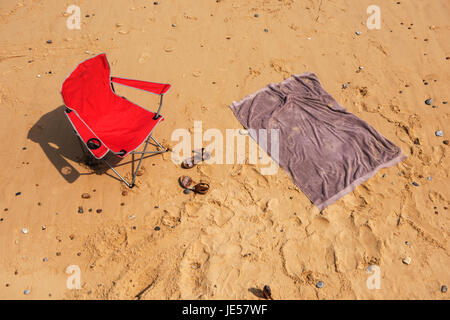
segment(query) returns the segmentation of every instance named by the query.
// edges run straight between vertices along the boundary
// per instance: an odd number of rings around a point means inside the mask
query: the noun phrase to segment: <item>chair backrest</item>
[[[114,100],[118,98],[112,91],[110,79],[110,67],[105,54],[101,54],[80,63],[64,82],[62,88],[61,93],[66,106],[70,109],[75,110],[82,120],[89,124],[95,124],[96,120],[103,115],[110,113],[111,109],[114,105]]]

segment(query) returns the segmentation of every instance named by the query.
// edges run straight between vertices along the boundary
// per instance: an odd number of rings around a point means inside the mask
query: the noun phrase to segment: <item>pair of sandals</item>
[[[199,151],[193,150],[194,156],[182,162],[181,166],[185,169],[190,169],[194,167],[196,165],[202,162],[210,159],[211,157],[210,153],[206,152],[204,147],[200,150],[202,151]]]
[[[191,177],[187,176],[180,176],[179,181],[180,185],[185,189],[184,193],[188,194],[192,191],[198,194],[205,194],[209,191],[210,187],[209,183],[201,182],[196,184],[191,188],[189,187],[194,183]],[[211,155],[202,148],[200,152],[194,150],[194,156],[189,159],[187,159],[183,162],[181,166],[185,169],[191,169],[197,164],[210,159]]]
[[[206,194],[209,190],[210,187],[208,183],[201,182],[201,183],[196,184],[191,188],[190,188],[193,183],[194,183],[191,177],[187,176],[182,176],[178,179],[180,184],[185,190],[184,192],[187,194],[191,192],[192,190],[194,193],[201,194]]]

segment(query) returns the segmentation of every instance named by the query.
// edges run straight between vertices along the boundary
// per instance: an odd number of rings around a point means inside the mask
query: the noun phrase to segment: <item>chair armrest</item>
[[[165,93],[171,88],[171,84],[166,84],[150,82],[145,81],[128,79],[115,77],[111,77],[111,82],[139,89],[160,95],[164,94]]]

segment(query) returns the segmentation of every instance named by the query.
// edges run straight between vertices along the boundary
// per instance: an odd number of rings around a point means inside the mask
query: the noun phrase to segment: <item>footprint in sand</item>
[[[145,52],[144,53],[143,52],[139,58],[138,63],[142,64],[146,63],[149,58],[150,58],[150,54]]]
[[[207,286],[205,275],[206,269],[205,263],[209,260],[210,256],[209,253],[200,241],[197,241],[187,248],[184,253],[183,258],[180,264],[180,287],[181,299],[197,299],[206,292]]]
[[[380,250],[381,246],[381,241],[377,238],[373,232],[367,225],[362,225],[359,230],[359,238],[360,242],[364,248],[365,252],[365,262],[371,264],[380,264],[381,254]]]

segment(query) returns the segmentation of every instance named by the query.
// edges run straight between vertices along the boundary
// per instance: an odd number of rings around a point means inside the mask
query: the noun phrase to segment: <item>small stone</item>
[[[21,192],[18,192],[14,195],[17,196],[21,195]]]
[[[411,262],[411,258],[410,257],[407,257],[403,258],[402,262],[407,265],[409,265]]]
[[[412,182],[412,185],[416,186],[416,187],[420,185],[416,182]]]
[[[444,139],[443,144],[448,145],[449,145],[450,141],[449,140],[445,140]]]
[[[359,70],[363,70],[365,68],[363,66],[359,66]]]
[[[42,226],[41,228],[44,232],[46,230],[46,226]]]
[[[46,42],[47,44],[51,44],[54,42],[51,40],[47,40]]]
[[[432,180],[432,177],[428,176],[430,177],[427,177],[427,180],[430,181]]]
[[[347,82],[346,84],[345,82],[342,86],[342,89],[346,89],[348,86]]]
[[[89,193],[83,193],[81,197],[84,199],[89,199],[91,197]]]
[[[266,28],[265,27],[264,32],[268,33],[266,32],[270,31]]]
[[[29,295],[31,292],[31,291],[27,289],[23,291],[25,292],[24,293],[25,295]]]
[[[355,34],[359,36],[360,35],[363,33],[359,31],[356,31]]]
[[[258,15],[260,14],[256,13],[255,12],[254,17],[258,18],[260,16]]]
[[[160,229],[159,225],[158,227],[157,225],[154,229],[155,231],[159,231]]]
[[[122,192],[122,196],[125,196],[129,193],[125,190],[123,191]]]
[[[22,231],[23,234],[27,234],[28,233],[28,229],[27,228],[23,228]]]
[[[160,2],[157,1],[153,2],[154,5],[158,5],[159,3]]]
[[[430,98],[426,100],[425,99],[425,104],[430,105],[432,104],[432,99]]]
[[[189,189],[185,189],[183,192],[185,193],[183,194],[189,194],[193,191]]]
[[[45,256],[43,259],[43,262],[47,262],[48,260],[47,256],[46,258]]]
[[[79,205],[78,212],[79,214],[83,214],[84,212],[83,208],[80,206]]]
[[[102,211],[102,209],[97,209],[96,211],[99,215]]]
[[[439,137],[443,137],[443,131],[439,130],[435,132],[435,135]]]
[[[410,245],[409,241],[405,241],[405,244],[409,246]]]
[[[173,22],[172,27],[176,28],[174,27],[178,26],[174,23]]]
[[[74,240],[75,239],[75,235],[73,234],[72,234],[69,236],[70,240]]]
[[[320,289],[324,287],[324,282],[322,281],[320,281],[316,283],[316,287]]]
[[[448,289],[446,285],[442,285],[441,287],[441,291],[442,293],[446,293]]]
[[[56,252],[56,256],[61,256],[61,252]]]

